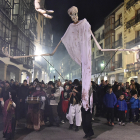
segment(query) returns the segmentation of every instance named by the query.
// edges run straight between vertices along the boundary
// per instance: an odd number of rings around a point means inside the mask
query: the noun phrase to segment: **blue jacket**
[[[133,96],[130,100],[131,106],[132,109],[139,108],[140,108],[140,103],[139,99],[135,99]]]
[[[114,93],[108,94],[110,93],[106,93],[103,99],[103,101],[106,106],[106,107],[110,108],[114,108],[115,104],[116,106],[117,100],[117,99]]]
[[[118,109],[119,111],[123,111],[127,110],[127,104],[125,100],[118,100],[116,106],[119,105]]]

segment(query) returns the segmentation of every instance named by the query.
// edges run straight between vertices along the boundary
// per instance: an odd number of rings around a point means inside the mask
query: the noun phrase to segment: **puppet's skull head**
[[[69,10],[68,8],[68,13],[74,23],[77,23],[78,21],[78,8],[74,6],[72,6]]]

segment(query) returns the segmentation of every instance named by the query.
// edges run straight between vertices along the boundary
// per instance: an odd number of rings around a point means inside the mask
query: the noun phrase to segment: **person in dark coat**
[[[23,85],[20,86],[22,87],[20,87],[18,96],[20,101],[20,118],[25,118],[27,113],[27,103],[26,105],[25,100],[29,94],[29,88],[27,84],[27,80],[24,80]]]
[[[111,85],[109,88],[108,86],[108,91],[104,97],[103,100],[104,104],[107,108],[107,118],[108,124],[114,126],[114,106],[116,105],[117,101],[117,99],[115,95],[112,90],[112,89]]]
[[[15,103],[16,104],[15,113],[15,117],[17,121],[19,120],[20,116],[20,102],[18,96],[19,90],[20,86],[19,88],[19,84],[16,80],[15,83],[11,86],[13,87],[11,87],[14,92],[14,94],[12,94],[12,99]]]
[[[125,115],[127,112],[127,104],[124,98],[124,94],[121,94],[118,100],[116,105],[118,109],[119,122],[119,126],[120,125],[124,126],[125,124]]]
[[[101,84],[98,88],[97,92],[98,98],[99,99],[98,102],[99,102],[98,106],[100,113],[98,114],[103,115],[104,115],[103,110],[103,98],[105,94],[105,89],[104,91],[105,85],[105,84],[104,80],[101,80]]]
[[[7,81],[6,80],[5,86],[1,94],[1,98],[3,98],[4,102],[9,99],[9,93],[14,94],[12,88],[10,87],[10,83]]]
[[[116,91],[115,89],[114,94],[115,94],[117,99],[121,96],[119,95],[122,95],[123,91],[122,93],[121,87],[122,86],[118,85],[116,87]]]
[[[131,122],[135,121],[134,120],[134,115],[136,115],[136,122],[138,122],[139,118],[140,102],[140,101],[137,96],[137,92],[138,91],[134,90],[132,92],[132,98],[130,99],[131,107]]]
[[[92,81],[91,82],[93,94],[93,102],[92,115],[93,116],[92,120],[94,120],[94,116],[96,112],[96,105],[98,101],[97,94],[97,90],[96,92],[97,88],[96,83]],[[95,111],[95,112],[94,113],[94,111]]]

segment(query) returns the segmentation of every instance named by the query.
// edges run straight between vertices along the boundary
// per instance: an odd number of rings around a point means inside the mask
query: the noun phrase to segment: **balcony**
[[[24,56],[24,53],[20,50],[17,48],[10,48],[10,55],[13,56]],[[18,64],[23,64],[24,62],[24,58],[16,59],[14,59],[10,58],[10,61],[15,63]]]
[[[101,35],[97,37],[97,41],[99,42],[103,40],[104,38],[104,34],[102,33]]]
[[[127,67],[128,72],[135,71],[133,72],[138,71],[139,71],[140,67],[140,62],[137,62],[133,64],[128,64]]]
[[[24,67],[28,69],[33,69],[33,59],[31,58],[24,58],[24,60],[23,67]]]
[[[126,43],[126,49],[130,49],[138,45],[140,45],[140,37],[135,38],[134,40],[130,40],[132,41]]]
[[[101,50],[97,50],[96,52],[96,56],[104,55],[103,54],[103,52]]]
[[[2,51],[3,46],[5,49],[7,47],[9,50],[9,45],[11,45],[0,37],[0,55],[1,57],[5,57],[5,56]]]
[[[16,25],[17,25],[20,30],[25,33],[25,22],[21,16],[17,14],[13,15],[13,17],[12,22]]]
[[[112,46],[112,49],[116,49],[116,48],[124,46],[122,44],[122,39],[118,39],[120,40],[115,41]]]
[[[98,36],[97,41],[100,42],[100,36]]]
[[[122,67],[122,60],[118,60],[120,61],[116,61],[115,64],[115,69],[123,68]]]
[[[100,41],[104,39],[104,33],[102,33],[100,37]]]
[[[140,0],[129,0],[131,1],[127,2],[126,7],[127,10],[131,7],[137,2]]]
[[[105,69],[104,72],[110,72],[114,71],[115,67],[113,66],[108,65]]]
[[[0,10],[2,10],[6,15],[6,17],[7,15],[9,19],[11,15],[11,9],[13,8],[14,2],[13,1],[15,0],[0,0]]]
[[[114,31],[114,24],[112,24],[110,25],[106,27],[105,28],[104,34],[105,32],[105,34],[111,31]]]
[[[120,18],[116,21],[115,22],[115,30],[120,27],[122,26],[122,18]]]
[[[126,23],[126,27],[127,29],[133,26],[137,23],[140,22],[140,14],[138,14],[138,15],[134,17],[134,18],[130,20]]]

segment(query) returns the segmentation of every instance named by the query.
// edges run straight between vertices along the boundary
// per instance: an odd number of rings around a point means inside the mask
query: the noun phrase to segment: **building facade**
[[[101,27],[94,33],[97,40],[103,49],[120,49],[124,48],[124,3],[122,3],[108,15],[105,19],[104,25]],[[97,57],[95,54],[97,47],[94,48],[94,59],[97,59],[98,60],[94,60],[95,62],[97,61],[97,65],[93,63],[93,69],[95,69],[93,72],[93,80],[94,80],[100,84],[101,80],[107,80],[112,84],[115,82],[113,81],[123,82],[126,80],[125,77],[124,71],[126,64],[125,56],[126,52],[122,52],[118,51],[114,52],[102,52],[102,54],[98,59],[95,57]],[[102,41],[103,43],[103,48],[98,38],[98,36],[99,32],[103,32],[103,35],[104,37]],[[93,44],[96,46],[95,43]]]
[[[124,11],[125,9],[124,16],[124,25],[125,23],[124,30],[124,47],[128,49],[137,48],[139,49],[140,47],[140,4],[139,0],[124,0]],[[126,62],[125,73],[125,78],[128,82],[129,81],[132,79],[136,79],[134,80],[140,82],[140,74],[139,76],[140,63],[137,59],[137,52],[127,52],[125,55]]]
[[[45,27],[44,24],[44,17],[36,12],[34,8],[33,0],[1,0],[0,3],[0,79],[3,80],[8,80],[13,79],[18,81],[21,82],[25,79],[27,79],[29,83],[30,82],[35,78],[39,78],[39,80],[43,79],[46,83],[48,77],[44,75],[48,74],[47,68],[46,70],[46,64],[44,67],[41,62],[37,61],[33,58],[12,59],[4,56],[2,52],[2,47],[6,48],[7,47],[11,56],[18,56],[31,55],[36,54],[37,51],[43,49],[43,31]]]
[[[101,79],[104,79],[103,75],[104,77],[105,73],[103,73],[105,72],[101,73],[103,70],[105,64],[104,57],[104,52],[103,52],[99,50],[98,49],[95,43],[94,41],[93,43],[93,39],[91,42],[92,46],[91,44],[92,48],[92,80],[98,82],[96,83],[100,83]],[[94,32],[95,37],[99,43],[102,49],[104,49],[105,46],[103,45],[105,45],[104,40],[104,25],[102,25],[99,29]]]
[[[131,48],[139,49],[140,47],[140,20],[139,16],[140,12],[140,7],[139,0],[124,0],[124,3],[121,4],[115,9],[105,18],[104,27],[104,48],[107,49],[133,49]],[[100,83],[100,80],[105,79],[103,80],[108,80],[112,85],[115,81],[122,82],[126,82],[126,81],[130,82],[131,78],[138,82],[140,82],[140,70],[139,72],[140,67],[140,63],[138,59],[139,57],[139,53],[137,52],[125,52],[121,51],[111,52],[104,52],[102,56],[101,55],[101,60],[104,60],[104,67],[105,67],[104,71],[100,74],[102,70],[100,66],[99,65],[100,69],[98,67],[95,62],[97,61],[95,59],[97,59],[96,52],[96,47],[93,49],[93,63],[92,61],[93,73],[92,80],[96,80],[96,82]],[[100,44],[98,37],[98,33],[101,28],[100,28],[95,32],[95,36],[99,43]],[[99,73],[96,72],[96,69],[98,69]],[[98,61],[98,65],[102,64]],[[95,43],[93,44],[96,46]]]

